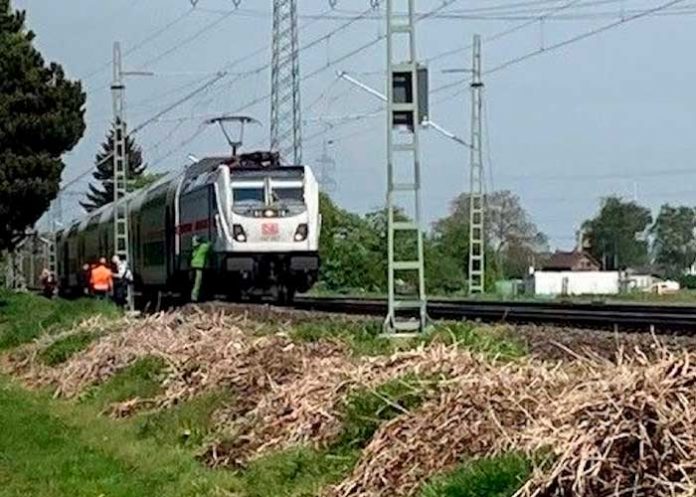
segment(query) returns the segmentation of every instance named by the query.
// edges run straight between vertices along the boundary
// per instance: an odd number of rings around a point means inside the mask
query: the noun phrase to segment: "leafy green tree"
[[[320,198],[320,209],[322,216],[322,230],[320,240],[320,254],[322,261],[320,280],[328,290],[337,291],[357,290],[362,291],[378,291],[383,290],[386,276],[385,257],[386,246],[382,246],[382,241],[378,232],[372,229],[367,220],[356,214],[348,212],[336,206],[327,194],[321,193]]]
[[[467,194],[461,194],[451,202],[449,215],[438,220],[433,224],[431,238],[431,253],[452,261],[456,272],[456,276],[463,283],[468,273],[469,227],[469,198]]]
[[[537,253],[546,249],[546,236],[539,231],[522,205],[518,196],[509,191],[503,190],[486,195],[486,214],[485,221],[487,237],[486,241],[487,281],[489,287],[497,277],[522,277],[526,272],[528,265],[532,264]],[[469,211],[470,199],[468,194],[462,193],[452,202],[449,215],[437,221],[433,227],[432,241],[441,255],[454,262],[462,281],[468,274],[469,226]]]
[[[486,222],[488,227],[489,243],[494,255],[496,265],[502,277],[522,277],[527,274],[528,267],[534,263],[535,258],[538,253],[547,250],[548,246],[547,238],[531,220],[529,215],[522,205],[519,196],[508,190],[494,192],[487,196],[486,201],[487,213]]]
[[[643,265],[649,262],[648,243],[647,239],[648,229],[653,221],[650,210],[632,201],[625,201],[618,197],[612,196],[603,200],[600,211],[597,216],[584,222],[583,227],[591,254],[601,262],[604,268],[610,270]]]
[[[696,261],[696,211],[692,208],[684,206],[675,207],[665,204],[661,208],[657,217],[650,231],[654,238],[653,245],[654,261],[664,268],[670,277],[678,277]]]
[[[88,213],[114,201],[113,165],[114,135],[113,127],[108,133],[106,140],[102,143],[100,151],[95,155],[95,169],[93,176],[97,184],[89,184],[89,191],[86,195],[87,200],[79,203]],[[131,136],[126,136],[126,153],[128,160],[128,167],[127,176],[128,180],[127,191],[134,191],[145,186],[158,178],[145,175],[147,165],[143,160],[142,151]]]
[[[67,80],[61,66],[55,63],[46,65],[41,55],[33,46],[35,35],[25,27],[25,13],[11,9],[10,0],[0,0],[0,250],[10,249],[20,241],[26,228],[36,222],[57,194],[64,164],[60,156],[74,147],[82,136],[85,128],[84,113],[85,96],[80,83]]]

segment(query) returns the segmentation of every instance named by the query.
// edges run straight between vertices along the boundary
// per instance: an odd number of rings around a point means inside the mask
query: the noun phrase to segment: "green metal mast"
[[[421,201],[420,196],[419,128],[421,122],[427,119],[427,73],[420,71],[416,59],[415,19],[415,0],[387,0],[387,62],[388,66],[387,101],[387,197],[388,232],[388,313],[384,324],[385,333],[391,334],[423,332],[427,321],[427,311],[424,273],[423,236],[420,226]],[[408,10],[406,15],[395,15],[395,3],[399,4],[401,12]],[[405,289],[397,293],[397,282],[402,282]],[[405,54],[406,60],[398,60],[398,54]],[[396,252],[397,246],[401,249],[399,259]],[[403,213],[411,219],[403,217],[398,214]]]

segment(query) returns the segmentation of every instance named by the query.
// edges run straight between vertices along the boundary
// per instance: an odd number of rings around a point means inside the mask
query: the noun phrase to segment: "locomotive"
[[[309,290],[317,280],[319,267],[318,249],[321,223],[318,182],[308,166],[281,166],[276,152],[254,152],[226,157],[211,157],[198,160],[179,173],[171,173],[144,189],[130,194],[121,201],[128,203],[131,262],[136,296],[169,295],[176,297],[189,295],[191,284],[190,262],[194,235],[212,243],[204,285],[208,294],[234,299],[247,296],[270,296],[280,301],[291,301],[295,293]],[[78,220],[56,235],[57,269],[61,291],[68,293],[81,293],[79,273],[84,264],[112,254],[114,245],[114,204],[108,204]]]

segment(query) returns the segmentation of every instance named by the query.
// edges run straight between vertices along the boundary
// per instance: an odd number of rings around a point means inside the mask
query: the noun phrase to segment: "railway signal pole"
[[[423,332],[427,322],[427,313],[424,270],[423,237],[420,225],[420,213],[421,207],[420,190],[419,128],[421,123],[427,121],[427,72],[419,66],[416,59],[415,16],[415,0],[386,0],[387,34],[387,194],[388,250],[388,313],[385,320],[385,333]],[[408,292],[396,292],[397,280],[404,280],[404,286],[411,286]],[[395,15],[395,3],[408,11],[405,15]],[[399,60],[398,54],[405,54],[406,60]],[[403,219],[402,214],[411,215],[412,219]],[[413,208],[400,210],[405,205]]]
[[[281,156],[285,161],[292,160],[294,165],[302,164],[302,124],[300,100],[300,73],[298,27],[297,12],[297,0],[273,0],[272,72],[271,105],[271,150],[280,152]]]
[[[473,55],[471,89],[472,97],[471,132],[470,165],[469,228],[469,256],[468,295],[482,294],[485,290],[485,233],[484,229],[485,213],[484,178],[482,152],[482,92],[483,86],[481,74],[481,42],[480,35],[474,35],[473,46]]]

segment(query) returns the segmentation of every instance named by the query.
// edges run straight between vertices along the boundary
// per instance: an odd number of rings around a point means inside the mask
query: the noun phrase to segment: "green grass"
[[[346,451],[339,453],[312,450],[308,448],[300,447],[266,456],[252,462],[243,475],[245,497],[310,497],[317,496],[322,488],[329,484],[337,482],[343,477],[347,475],[357,460],[358,455],[357,451]]]
[[[309,342],[316,342],[322,339],[333,338],[343,340],[349,344],[354,354],[360,356],[371,356],[391,353],[402,344],[391,339],[380,336],[382,332],[382,322],[375,320],[356,321],[318,320],[317,321],[296,323],[293,327],[291,334],[294,340]]]
[[[419,497],[510,497],[521,487],[531,474],[532,464],[530,460],[523,456],[515,453],[511,453],[494,458],[472,460],[462,464],[448,473],[438,476],[424,486]]]
[[[102,410],[112,404],[136,398],[145,399],[155,397],[162,389],[163,372],[166,366],[163,359],[156,357],[149,356],[137,360],[126,368],[118,372],[106,382],[89,390],[81,396],[84,401],[95,406]]]
[[[341,411],[343,429],[339,437],[331,446],[334,451],[358,449],[365,447],[381,424],[393,418],[419,406],[424,399],[427,388],[427,384],[411,374],[402,378],[392,380],[381,385],[374,389],[360,389],[350,394],[346,399]]]
[[[0,351],[15,347],[32,340],[44,333],[56,333],[69,329],[82,320],[88,317],[99,314],[109,317],[117,317],[120,312],[117,307],[109,302],[90,299],[83,299],[72,301],[60,299],[49,300],[36,295],[0,292]]]
[[[66,336],[55,341],[39,353],[39,359],[45,364],[51,366],[55,366],[64,362],[77,353],[85,349],[97,338],[98,334],[87,331],[82,331]]]
[[[487,326],[483,327],[467,322],[458,322],[448,323],[444,322],[435,326],[421,339],[427,343],[438,341],[450,344],[456,343],[459,347],[494,358],[505,359],[512,359],[524,356],[527,352],[525,345],[506,328]]]
[[[218,391],[200,396],[168,409],[152,412],[143,413],[135,419],[139,437],[152,439],[164,446],[177,446],[195,449],[199,448],[214,431],[214,422],[213,415],[216,410],[224,405],[232,402],[231,395],[227,392]]]
[[[421,344],[438,341],[450,344],[456,343],[461,347],[492,357],[510,359],[526,355],[526,349],[523,343],[517,339],[507,329],[488,326],[481,326],[468,322],[440,322],[431,327],[421,338],[390,338],[382,335],[382,322],[374,320],[356,321],[319,321],[297,323],[292,329],[291,335],[296,341],[315,342],[324,339],[338,339],[348,343],[353,353],[358,356],[372,356],[389,354],[399,350],[413,348]]]
[[[210,497],[228,495],[242,486],[239,480],[229,473],[209,470],[198,464],[190,455],[178,450],[165,450],[150,441],[138,440],[132,428],[127,424],[100,417],[89,406],[53,400],[43,394],[26,392],[0,377],[0,492],[0,497],[22,497],[29,496],[54,497],[134,497],[153,496],[182,497]]]

